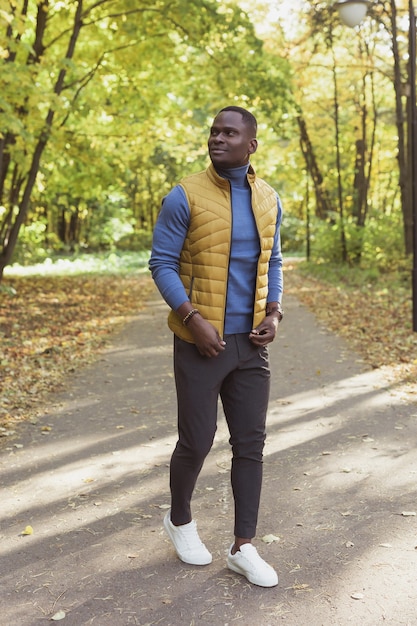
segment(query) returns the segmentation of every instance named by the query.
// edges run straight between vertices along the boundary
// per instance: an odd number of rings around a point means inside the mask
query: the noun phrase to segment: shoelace
[[[256,549],[253,545],[249,545],[246,549],[244,554],[242,551],[242,556],[253,566],[257,569],[261,567],[269,566],[262,558],[259,554]]]
[[[190,548],[198,548],[204,545],[199,537],[195,523],[190,526],[182,529],[182,533],[185,540],[189,547]]]

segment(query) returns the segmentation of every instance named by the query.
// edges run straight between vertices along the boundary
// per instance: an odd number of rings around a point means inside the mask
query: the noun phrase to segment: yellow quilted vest
[[[202,316],[218,330],[220,337],[223,335],[232,226],[231,197],[229,181],[219,176],[211,163],[207,170],[184,178],[180,183],[185,192],[190,210],[190,225],[180,257],[180,265],[179,274],[193,307],[198,308]],[[276,192],[264,181],[256,177],[254,170],[249,167],[248,178],[252,193],[252,207],[260,239],[260,254],[258,263],[254,305],[253,327],[257,327],[264,318],[268,291],[268,267],[276,229],[277,205]],[[175,311],[171,311],[168,320],[169,327],[179,337],[189,342],[193,342],[192,335]]]

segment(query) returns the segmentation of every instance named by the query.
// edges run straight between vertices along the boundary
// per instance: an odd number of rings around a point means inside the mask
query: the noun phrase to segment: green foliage
[[[207,166],[207,130],[213,114],[225,104],[235,103],[253,109],[259,120],[259,148],[253,160],[255,168],[281,195],[284,206],[282,237],[284,253],[304,252],[306,245],[306,205],[319,216],[319,193],[325,193],[330,207],[324,218],[310,217],[312,260],[337,263],[342,259],[342,234],[346,240],[348,265],[388,272],[404,263],[402,198],[399,192],[397,124],[390,31],[390,6],[381,18],[376,7],[366,24],[354,31],[345,28],[323,0],[306,0],[301,19],[287,19],[285,3],[204,0],[154,0],[142,4],[131,0],[83,1],[81,19],[75,19],[81,2],[65,0],[59,3],[44,2],[12,3],[0,14],[0,69],[3,81],[0,96],[0,273],[13,246],[13,232],[20,231],[12,260],[28,264],[57,252],[91,249],[147,249],[162,198],[182,176]],[[305,120],[311,150],[307,155],[300,151],[299,115]],[[400,52],[404,51],[402,11],[398,17]],[[314,180],[311,164],[314,156],[317,167]],[[336,159],[336,136],[340,162]]]
[[[402,226],[398,213],[390,216],[379,214],[371,214],[365,227],[359,227],[351,217],[343,223],[347,247],[349,265],[368,270],[375,268],[377,272],[389,272],[408,265],[408,261],[405,257]],[[342,249],[341,244],[341,222],[339,216],[334,215],[326,221],[313,219],[311,226],[311,260],[320,264],[332,263],[336,264],[341,262]]]
[[[340,225],[338,216],[334,215],[325,220],[315,218],[311,219],[310,226],[310,238],[311,260],[320,263],[338,263],[341,259],[341,248]]]
[[[43,220],[45,240],[39,242],[39,254],[51,244],[66,247],[111,245],[135,231],[151,230],[163,196],[180,176],[205,166],[207,159],[205,146],[210,117],[222,106],[231,102],[259,108],[273,112],[276,120],[285,104],[287,62],[268,59],[248,17],[234,1],[220,3],[215,0],[161,0],[140,4],[132,0],[74,1],[65,0],[57,5],[47,2],[14,4],[0,14],[2,91],[0,98],[0,151],[2,155],[0,177],[0,243],[0,275],[15,245],[14,239],[23,225]],[[27,235],[19,259],[33,244]],[[119,205],[126,208],[123,214],[116,210]],[[117,204],[110,199],[117,195]]]
[[[312,276],[324,282],[347,289],[367,289],[378,290],[379,294],[386,293],[387,298],[390,298],[391,291],[401,291],[401,293],[410,288],[411,278],[411,264],[399,266],[390,272],[382,272],[376,267],[362,268],[355,266],[342,266],[338,263],[314,262],[308,262],[304,261],[298,263],[297,267],[301,273],[307,276]]]
[[[282,249],[283,253],[296,253],[305,252],[306,240],[306,226],[304,220],[301,219],[290,214],[285,214],[284,223],[282,230]]]
[[[47,228],[44,220],[38,220],[22,226],[20,236],[13,255],[13,262],[23,265],[29,265],[40,262],[46,259],[51,250],[45,247],[46,241],[46,232]]]
[[[152,243],[152,232],[143,230],[139,230],[132,233],[121,238],[117,243],[117,251],[147,251],[151,249]]]
[[[89,211],[88,223],[83,231],[82,239],[85,240],[85,245],[95,250],[102,248],[115,248],[120,240],[132,234],[134,230],[132,214],[131,210],[120,206],[116,203],[113,205],[109,203],[103,206],[99,206],[93,211]]]
[[[363,240],[362,267],[370,268],[376,266],[382,272],[389,273],[395,271],[399,268],[406,268],[409,264],[411,260],[405,258],[403,231],[402,222],[399,214],[395,213],[388,215],[374,213],[370,217],[364,232]]]

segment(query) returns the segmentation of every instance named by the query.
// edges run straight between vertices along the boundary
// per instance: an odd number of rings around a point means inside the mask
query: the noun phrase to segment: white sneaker
[[[233,555],[231,551],[234,544],[231,547],[227,559],[227,564],[229,569],[246,577],[248,581],[256,585],[264,587],[272,587],[278,585],[278,576],[274,569],[260,557],[255,547],[252,544],[248,543],[242,545],[238,551]]]
[[[173,525],[170,518],[170,511],[168,511],[164,519],[164,527],[173,544],[178,556],[183,562],[194,565],[206,565],[212,563],[212,556],[200,539],[197,530],[196,523],[194,520],[187,524],[179,526]]]

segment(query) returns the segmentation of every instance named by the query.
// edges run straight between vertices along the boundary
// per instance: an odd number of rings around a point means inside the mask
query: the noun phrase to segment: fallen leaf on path
[[[51,621],[59,621],[65,618],[66,616],[66,615],[65,611],[61,610],[60,610],[51,617]]]
[[[262,537],[262,541],[267,544],[271,544],[274,542],[279,542],[280,540],[280,538],[272,534],[269,534]]]
[[[293,591],[294,590],[305,590],[309,588],[310,586],[309,584],[305,583],[297,583],[292,586]]]
[[[33,530],[32,526],[28,525],[28,527],[27,525],[23,531],[22,531],[21,535],[24,536],[32,535],[34,531]]]
[[[8,437],[16,434],[16,431],[11,429],[2,427],[0,430],[0,437]]]

